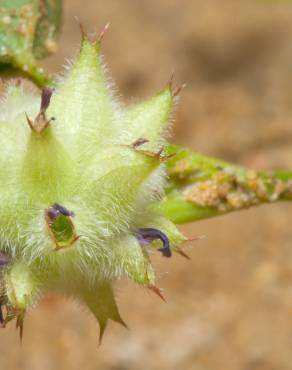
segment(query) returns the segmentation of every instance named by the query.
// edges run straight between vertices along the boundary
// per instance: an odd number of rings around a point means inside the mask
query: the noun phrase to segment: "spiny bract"
[[[155,275],[148,255],[149,247],[157,249],[168,258],[172,251],[179,251],[178,246],[185,239],[171,222],[160,216],[157,205],[163,194],[165,172],[164,163],[168,156],[162,151],[175,97],[170,84],[155,96],[143,102],[123,109],[111,92],[105,75],[100,53],[100,40],[93,41],[83,34],[80,52],[64,80],[58,83],[55,90],[44,88],[40,97],[16,84],[10,84],[1,103],[0,120],[0,251],[1,279],[0,322],[2,326],[15,317],[21,332],[25,312],[42,295],[49,291],[54,291],[74,297],[86,304],[100,324],[100,339],[109,319],[123,323],[113,296],[112,282],[125,276],[143,286],[151,288],[159,294],[155,284]]]

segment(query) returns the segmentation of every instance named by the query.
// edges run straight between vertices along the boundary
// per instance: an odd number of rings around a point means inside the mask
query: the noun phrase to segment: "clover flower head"
[[[78,299],[86,305],[100,323],[100,339],[109,319],[123,324],[114,296],[113,281],[126,277],[161,294],[155,283],[155,273],[149,257],[150,249],[157,250],[164,257],[170,257],[185,239],[171,222],[160,214],[159,205],[164,193],[165,175],[165,161],[169,158],[164,151],[177,92],[170,83],[156,95],[142,102],[124,108],[115,95],[106,75],[101,54],[101,37],[93,41],[83,32],[80,51],[65,77],[57,83],[55,89],[44,88],[40,94],[25,90],[21,83],[8,85],[1,103],[0,120],[0,266],[1,273],[0,322],[2,326],[15,317],[21,332],[25,313],[42,295],[50,291],[59,292]]]

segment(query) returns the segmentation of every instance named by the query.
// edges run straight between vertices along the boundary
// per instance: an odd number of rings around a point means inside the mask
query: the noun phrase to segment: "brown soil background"
[[[189,262],[176,256],[169,261],[155,256],[160,286],[164,288],[169,303],[164,304],[150,293],[125,281],[118,283],[117,293],[122,313],[131,330],[110,323],[102,347],[98,348],[98,328],[92,317],[75,303],[56,297],[46,298],[26,319],[24,342],[21,347],[12,325],[0,332],[0,370],[98,370],[182,370],[292,370],[292,253],[291,204],[278,204],[237,213],[220,218],[187,225],[182,228],[188,236],[206,234],[208,239],[195,243],[189,250],[192,260]],[[76,53],[80,37],[74,15],[78,16],[89,31],[99,30],[110,20],[111,26],[104,42],[104,54],[125,102],[152,94],[166,83],[174,69],[177,83],[188,82],[177,110],[173,140],[196,150],[255,168],[292,168],[292,3],[287,0],[232,0],[122,0],[92,1],[66,0],[65,5],[65,23],[58,53],[43,64],[52,72],[60,72],[65,59]]]

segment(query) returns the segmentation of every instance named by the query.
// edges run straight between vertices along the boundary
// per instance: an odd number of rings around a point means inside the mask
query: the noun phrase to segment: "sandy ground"
[[[189,248],[190,262],[178,257],[166,261],[158,256],[153,257],[159,276],[159,285],[164,288],[169,303],[165,304],[148,292],[125,281],[118,283],[117,292],[122,314],[131,329],[130,331],[111,323],[101,348],[97,348],[98,328],[92,317],[75,303],[56,297],[48,297],[29,316],[25,324],[24,344],[20,345],[15,331],[12,326],[0,332],[0,369],[11,370],[95,370],[99,369],[108,370],[292,370],[292,249],[291,204],[279,204],[242,212],[181,227],[188,236],[204,234],[208,237]],[[145,97],[164,86],[174,69],[177,83],[186,82],[186,87],[177,110],[173,140],[196,150],[255,168],[292,168],[292,2],[285,0],[122,0],[92,1],[66,0],[65,5],[65,23],[58,53],[43,64],[52,72],[60,72],[62,63],[76,52],[80,37],[73,15],[77,15],[89,31],[100,30],[106,22],[111,21],[111,28],[105,38],[104,53],[125,102]]]

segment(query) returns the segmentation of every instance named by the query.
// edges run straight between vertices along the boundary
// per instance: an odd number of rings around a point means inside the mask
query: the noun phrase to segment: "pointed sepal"
[[[128,276],[132,280],[138,284],[146,287],[155,285],[155,273],[153,268],[148,254],[146,250],[141,247],[137,239],[134,235],[132,236],[128,236],[122,239],[116,247],[115,257],[120,264],[122,274]]]
[[[168,84],[166,88],[156,95],[140,103],[128,107],[124,115],[124,124],[126,129],[124,133],[123,139],[126,144],[130,144],[139,138],[145,138],[148,142],[143,145],[143,150],[156,151],[164,144],[163,136],[167,131],[167,126],[170,120],[174,102],[171,88]]]
[[[113,290],[110,282],[99,282],[89,290],[86,286],[80,292],[81,298],[98,321],[100,328],[99,342],[101,343],[107,324],[109,319],[118,323],[122,325],[127,328],[127,326],[121,317],[115,300]]]
[[[116,112],[114,108],[116,104],[109,88],[109,84],[105,75],[101,55],[99,41],[90,41],[87,36],[83,36],[80,52],[65,78],[64,82],[57,87],[50,104],[48,114],[56,118],[55,132],[65,135],[64,141],[71,146],[75,146],[77,150],[84,150],[84,148],[80,147],[81,143],[87,142],[86,151],[88,155],[95,153],[97,147],[101,147],[113,142],[116,137]]]
[[[162,216],[149,213],[151,214],[142,221],[144,222],[137,225],[137,233],[141,229],[151,229],[158,230],[162,233],[167,237],[170,249],[174,252],[178,252],[180,245],[184,242],[188,240],[177,228],[172,222]],[[157,249],[161,249],[161,242],[162,238],[157,238],[152,240],[151,246]]]
[[[106,226],[111,230],[113,226],[117,229],[129,224],[130,218],[134,216],[132,209],[145,200],[149,194],[145,190],[146,183],[152,179],[161,164],[158,158],[150,156],[126,146],[113,146],[99,152],[97,156],[93,158],[91,162],[82,174],[82,178],[87,179],[87,183],[84,183],[84,193],[88,200],[90,206],[93,206],[98,214],[103,215],[103,219],[108,221]],[[161,189],[159,182],[157,186],[157,191]]]
[[[19,181],[19,185],[22,187],[25,194],[30,194],[30,199],[37,199],[44,202],[48,206],[58,200],[72,193],[75,173],[74,162],[70,154],[65,148],[63,144],[58,140],[51,127],[49,127],[40,135],[32,130],[26,144],[26,150],[22,160]]]

